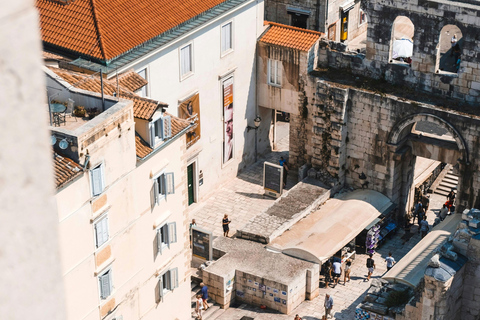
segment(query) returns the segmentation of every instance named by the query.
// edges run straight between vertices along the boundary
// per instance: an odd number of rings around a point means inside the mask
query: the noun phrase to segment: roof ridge
[[[97,43],[99,46],[101,51],[102,57],[106,62],[106,52],[105,47],[103,43],[101,35],[102,33],[100,26],[99,18],[98,17],[99,15],[96,8],[95,0],[90,0],[91,4],[91,8],[96,31],[97,33]]]
[[[299,31],[313,34],[318,35],[325,35],[324,33],[312,30],[306,29],[301,28],[287,25],[282,24],[268,21],[264,20],[264,25],[276,26]]]

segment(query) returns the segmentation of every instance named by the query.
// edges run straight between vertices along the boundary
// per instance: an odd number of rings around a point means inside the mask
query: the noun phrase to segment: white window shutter
[[[268,75],[269,79],[268,81],[269,83],[273,83],[273,78],[274,80],[273,75],[272,64],[272,60],[270,59],[268,61],[268,65],[267,67],[268,71]]]
[[[151,122],[149,123],[150,137],[150,147],[153,148],[155,147],[155,126],[153,122]]]
[[[232,39],[232,31],[231,29],[232,25],[231,23],[227,23],[229,24],[225,25],[225,51],[231,49],[232,47],[231,41]]]
[[[163,175],[160,175],[158,179],[157,178],[159,185],[159,201],[162,197],[160,196],[164,196],[166,198],[167,193],[166,192],[166,183],[165,174],[161,174]]]
[[[165,279],[166,283],[165,288],[166,286],[167,290],[172,290],[171,274],[170,270],[168,270]]]
[[[154,178],[154,200],[156,205],[160,204],[159,203],[160,198],[159,195],[159,185],[157,177],[155,180]]]
[[[100,247],[103,242],[102,236],[103,238],[103,233],[101,231],[101,227],[100,223],[98,223],[94,225],[95,230],[96,242],[96,246],[97,248]]]
[[[160,276],[159,281],[159,294],[160,298],[163,298],[163,285],[162,276]]]
[[[164,234],[165,238],[165,240],[169,249],[170,249],[170,236],[169,232],[170,232],[169,228],[169,224],[168,223],[166,224],[162,227],[163,229]]]
[[[163,116],[161,120],[162,122],[162,138],[163,140],[171,137],[171,117],[169,116]]]
[[[101,166],[100,164],[100,177],[101,189],[100,194],[105,188],[105,168],[103,167],[106,167],[102,164]]]
[[[170,276],[171,290],[178,288],[178,268],[175,268],[170,270]]]
[[[158,253],[162,254],[162,228],[164,227],[157,229],[157,247]]]
[[[168,223],[168,227],[169,231],[168,230],[169,240],[169,244],[172,243],[176,243],[177,241],[176,224],[176,222],[171,222],[173,223]]]
[[[94,168],[91,172],[92,183],[92,187],[93,195],[95,196],[100,194],[101,192],[101,188],[102,184],[101,179],[101,167],[96,167],[98,168]]]
[[[274,82],[278,85],[281,85],[281,62],[279,61],[275,61],[276,69],[276,82]]]
[[[109,271],[100,277],[101,291],[101,297],[102,299],[106,299],[110,294],[110,288],[111,290],[110,283],[110,271]]]
[[[108,217],[106,217],[101,221],[102,227],[102,231],[103,235],[102,237],[103,241],[102,244],[108,241],[109,236],[108,229]]]
[[[172,172],[168,173],[166,173],[165,176],[166,194],[174,194],[175,190],[174,179],[174,173]]]

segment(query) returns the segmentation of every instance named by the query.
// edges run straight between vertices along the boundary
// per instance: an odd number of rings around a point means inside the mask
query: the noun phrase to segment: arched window
[[[400,63],[411,64],[413,52],[413,48],[414,26],[410,19],[404,16],[398,16],[395,20],[392,27],[392,32],[390,48],[390,57],[389,61],[392,63]]]
[[[460,67],[461,58],[461,54],[463,46],[463,36],[461,30],[457,26],[453,25],[447,25],[442,28],[440,33],[439,40],[437,47],[437,52],[436,67],[437,73],[444,72],[453,73],[457,73]]]

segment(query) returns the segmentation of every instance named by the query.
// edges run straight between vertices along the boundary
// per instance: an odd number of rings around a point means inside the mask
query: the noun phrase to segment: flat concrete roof
[[[309,262],[290,257],[281,253],[272,252],[267,250],[264,245],[259,243],[241,239],[235,239],[223,237],[217,237],[212,244],[214,248],[221,251],[226,252],[226,254],[206,268],[205,270],[211,273],[222,276],[227,274],[232,270],[237,270],[251,274],[272,281],[284,284],[288,284],[300,276],[305,274],[305,270],[314,268],[313,264]]]
[[[389,198],[378,192],[371,190],[356,190],[354,191],[340,194],[338,197],[330,199],[324,204],[319,209],[298,222],[292,227],[277,238],[271,242],[270,246],[279,250],[286,254],[317,263],[323,263],[346,245],[372,222],[384,212],[388,211],[393,205]]]
[[[403,283],[412,287],[416,287],[424,276],[428,263],[435,252],[434,251],[442,245],[457,228],[458,225],[462,219],[460,214],[455,214],[451,216],[447,216],[447,218],[434,228],[414,247],[389,271],[385,274],[382,278],[391,282]]]

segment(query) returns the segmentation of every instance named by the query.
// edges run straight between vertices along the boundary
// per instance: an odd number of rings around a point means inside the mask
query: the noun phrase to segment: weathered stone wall
[[[466,101],[472,104],[480,101],[480,58],[479,54],[480,40],[477,36],[480,32],[480,6],[456,2],[452,4],[433,2],[426,0],[392,1],[370,0],[362,3],[364,9],[368,16],[367,47],[367,56],[349,54],[339,51],[327,49],[326,45],[320,48],[319,55],[319,65],[337,68],[346,68],[355,74],[365,75],[384,80],[397,85],[402,85],[426,92],[449,97],[458,100]],[[463,35],[461,51],[462,50],[460,69],[458,73],[445,72],[437,70],[437,46],[439,42],[441,29],[447,25],[456,25],[461,31]],[[415,26],[413,53],[411,65],[390,60],[391,50],[391,39],[393,23],[398,16],[407,16]]]
[[[480,237],[478,234],[470,239],[467,251],[467,256],[469,260],[466,265],[464,286],[462,288],[462,297],[461,320],[474,320],[479,319],[480,315]],[[480,231],[477,227],[476,232]]]
[[[417,141],[411,142],[412,137],[407,137],[416,121],[430,121],[448,129],[455,138],[457,150],[435,146],[429,154],[431,159],[454,161],[452,154],[462,154],[459,158],[460,176],[457,206],[470,207],[475,205],[479,200],[477,193],[480,188],[480,175],[477,170],[480,157],[480,142],[478,138],[480,131],[480,118],[443,109],[432,105],[422,104],[388,95],[375,93],[361,89],[320,80],[313,84],[316,78],[310,77],[306,87],[315,85],[316,91],[312,97],[305,94],[305,103],[300,102],[299,107],[306,116],[292,116],[290,142],[292,155],[290,161],[293,168],[308,163],[327,170],[341,182],[357,188],[363,187],[381,192],[403,207],[407,200],[409,187],[413,180],[413,171]],[[363,172],[367,179],[359,179]],[[419,156],[426,156],[423,151]]]
[[[307,20],[307,28],[313,30],[324,32],[321,28],[325,25],[323,24],[319,24],[318,20],[315,18],[320,12],[320,17],[325,17],[324,9],[326,0],[316,1],[318,0],[302,0],[298,1],[284,0],[265,0],[265,20],[284,24],[291,25],[291,15],[287,11],[287,7],[292,7],[300,9],[305,10],[305,13],[310,12],[309,16]]]

